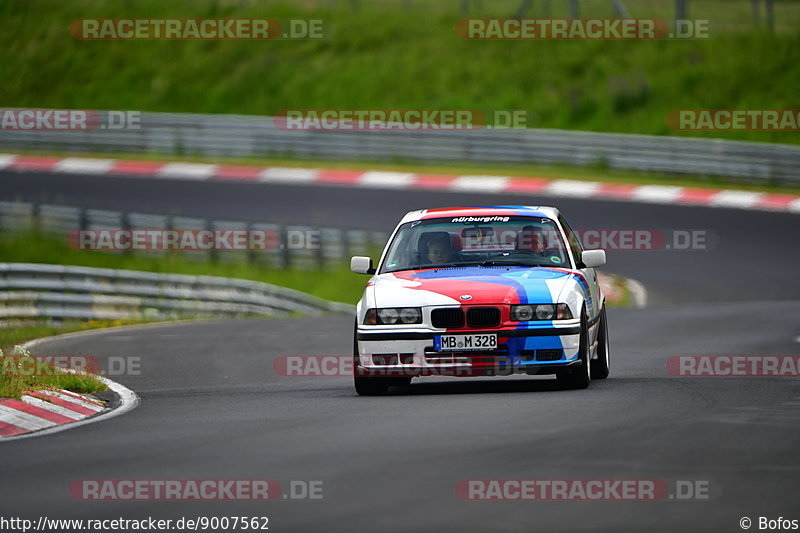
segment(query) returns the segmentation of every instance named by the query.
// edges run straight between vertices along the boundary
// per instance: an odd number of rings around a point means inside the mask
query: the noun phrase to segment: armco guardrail
[[[269,156],[307,158],[421,161],[425,162],[448,161],[487,163],[521,163],[585,165],[605,165],[613,169],[631,169],[647,171],[718,176],[747,181],[797,185],[800,181],[800,147],[796,146],[711,139],[600,133],[538,129],[487,129],[452,131],[374,131],[288,130],[276,127],[272,117],[159,113],[141,113],[140,129],[69,131],[26,131],[0,130],[0,149],[44,149],[74,152],[126,152],[210,156]]]
[[[50,234],[65,235],[74,230],[126,229],[131,230],[167,230],[171,229],[192,230],[264,230],[275,237],[272,247],[264,250],[234,251],[215,250],[211,251],[194,250],[181,252],[189,259],[205,260],[210,259],[222,262],[245,260],[253,264],[282,269],[293,268],[303,269],[324,268],[345,264],[351,255],[366,255],[376,249],[382,249],[388,238],[387,232],[352,229],[277,224],[151,214],[48,204],[36,204],[24,202],[0,202],[0,231],[16,231],[35,228]],[[156,255],[164,252],[137,252]],[[86,253],[107,253],[86,251]]]
[[[256,315],[318,314],[328,312],[351,313],[355,310],[353,305],[325,301],[298,291],[254,281],[207,276],[196,276],[56,265],[21,263],[0,263],[0,321],[33,318],[70,319],[105,319],[142,318],[155,319],[201,317],[226,317]]]

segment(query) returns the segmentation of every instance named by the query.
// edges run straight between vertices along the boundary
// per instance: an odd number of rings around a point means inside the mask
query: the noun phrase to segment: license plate
[[[442,351],[458,351],[481,350],[493,350],[497,349],[497,334],[471,334],[469,335],[441,335],[436,337],[435,349]]]

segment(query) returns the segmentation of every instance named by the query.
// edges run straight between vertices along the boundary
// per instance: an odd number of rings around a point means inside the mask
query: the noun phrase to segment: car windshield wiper
[[[529,263],[520,261],[508,260],[488,260],[481,263],[480,264],[481,267],[494,266],[518,266],[535,267],[539,267],[543,265]]]
[[[449,268],[459,267],[472,266],[478,266],[481,264],[477,262],[457,262],[459,263],[440,264],[429,266],[423,268],[432,268],[436,269]]]
[[[481,264],[478,262],[460,262],[456,263],[434,264],[427,264],[417,265],[405,267],[401,269],[391,270],[386,272],[390,272],[402,270],[413,270],[436,269],[453,268],[457,267],[472,266],[478,266]]]
[[[440,264],[432,264],[408,266],[400,269],[386,270],[386,273],[408,270],[442,269],[472,266],[478,266],[482,267],[491,266],[515,266],[538,267],[542,265],[528,263],[519,261],[509,260],[502,261],[494,260],[489,260],[482,262],[464,262]]]

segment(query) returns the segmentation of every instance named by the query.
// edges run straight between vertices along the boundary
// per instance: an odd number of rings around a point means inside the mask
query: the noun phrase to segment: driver
[[[446,234],[440,234],[431,239],[427,244],[427,258],[430,263],[435,264],[447,263],[453,261],[453,255],[450,240]]]

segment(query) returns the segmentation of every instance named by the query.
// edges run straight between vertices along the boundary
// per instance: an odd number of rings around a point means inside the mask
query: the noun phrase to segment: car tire
[[[607,325],[606,310],[604,305],[601,312],[598,334],[598,346],[597,348],[598,358],[591,361],[591,379],[604,379],[608,377],[610,370],[610,354]]]
[[[410,384],[411,378],[402,377],[398,378],[392,378],[365,376],[359,375],[360,362],[357,339],[357,329],[354,333],[353,373],[354,371],[354,386],[358,395],[363,396],[380,396],[388,394],[390,386],[406,386]]]
[[[363,396],[378,396],[387,395],[390,387],[401,387],[410,385],[410,378],[387,378],[362,376],[354,375],[354,384],[357,394]]]
[[[562,388],[571,390],[587,388],[591,381],[591,374],[589,357],[588,334],[588,325],[585,311],[582,311],[581,317],[580,334],[580,338],[578,354],[581,364],[571,368],[565,369],[557,373],[557,380]]]
[[[357,394],[361,396],[380,396],[388,394],[389,385],[384,378],[364,377],[354,376],[354,384]]]

